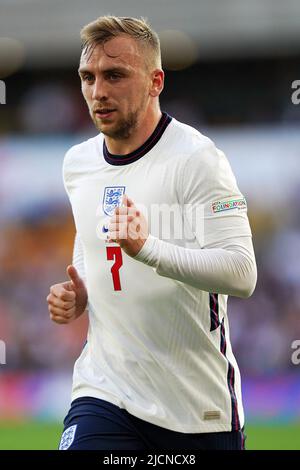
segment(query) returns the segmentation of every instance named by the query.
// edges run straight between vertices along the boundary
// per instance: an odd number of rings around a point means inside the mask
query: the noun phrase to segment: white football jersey
[[[153,268],[126,255],[117,244],[106,244],[107,223],[125,194],[147,213],[150,234],[174,244],[193,249],[220,247],[224,239],[251,236],[245,201],[238,188],[226,157],[211,141],[196,130],[163,113],[157,128],[143,146],[126,156],[110,155],[101,134],[73,147],[66,153],[63,170],[65,187],[71,202],[76,228],[82,245],[89,302],[89,328],[87,342],[74,367],[72,399],[87,396],[103,399],[123,408],[136,417],[174,431],[189,433],[228,431],[240,429],[244,423],[239,370],[230,343],[226,295],[207,292],[158,274]],[[179,206],[185,231],[183,236],[170,232],[170,218],[149,217],[153,208]],[[204,230],[198,233],[192,225],[189,205],[203,207]]]

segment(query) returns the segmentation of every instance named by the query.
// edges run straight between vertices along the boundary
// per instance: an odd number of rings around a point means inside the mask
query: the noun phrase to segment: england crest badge
[[[112,217],[115,211],[115,209],[121,205],[123,196],[125,193],[125,186],[115,186],[111,187],[105,187],[104,192],[102,207],[103,208],[103,212],[110,218]],[[108,223],[107,223],[103,225],[102,230],[103,234],[108,232],[108,226],[107,228]]]
[[[67,450],[72,444],[74,440],[77,427],[77,425],[72,425],[65,430],[62,435],[59,447],[59,450]]]
[[[103,210],[105,214],[111,217],[114,213],[115,209],[121,205],[122,200],[123,196],[125,193],[125,186],[116,186],[114,187],[105,187],[103,201]]]

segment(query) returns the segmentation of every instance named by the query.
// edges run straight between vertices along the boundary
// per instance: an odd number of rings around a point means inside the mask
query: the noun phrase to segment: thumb
[[[134,204],[132,200],[125,194],[123,197],[123,201],[122,202],[123,206],[132,207],[134,207]]]
[[[82,279],[80,277],[76,269],[73,265],[69,265],[66,270],[67,274],[69,277],[75,289],[76,288],[80,288],[84,287],[84,283]]]

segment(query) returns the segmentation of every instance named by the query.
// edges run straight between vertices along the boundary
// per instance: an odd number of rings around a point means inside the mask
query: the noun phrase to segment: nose
[[[94,83],[93,91],[92,95],[92,99],[97,101],[106,100],[107,100],[108,96],[107,87],[103,78],[97,77]]]

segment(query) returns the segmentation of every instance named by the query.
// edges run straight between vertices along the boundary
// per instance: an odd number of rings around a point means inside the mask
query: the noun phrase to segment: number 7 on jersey
[[[112,246],[114,247],[106,247],[107,256],[107,260],[113,260],[115,261],[111,268],[111,272],[113,281],[114,289],[116,291],[118,291],[122,290],[121,287],[120,277],[119,270],[123,264],[122,253],[121,247],[117,246]]]

